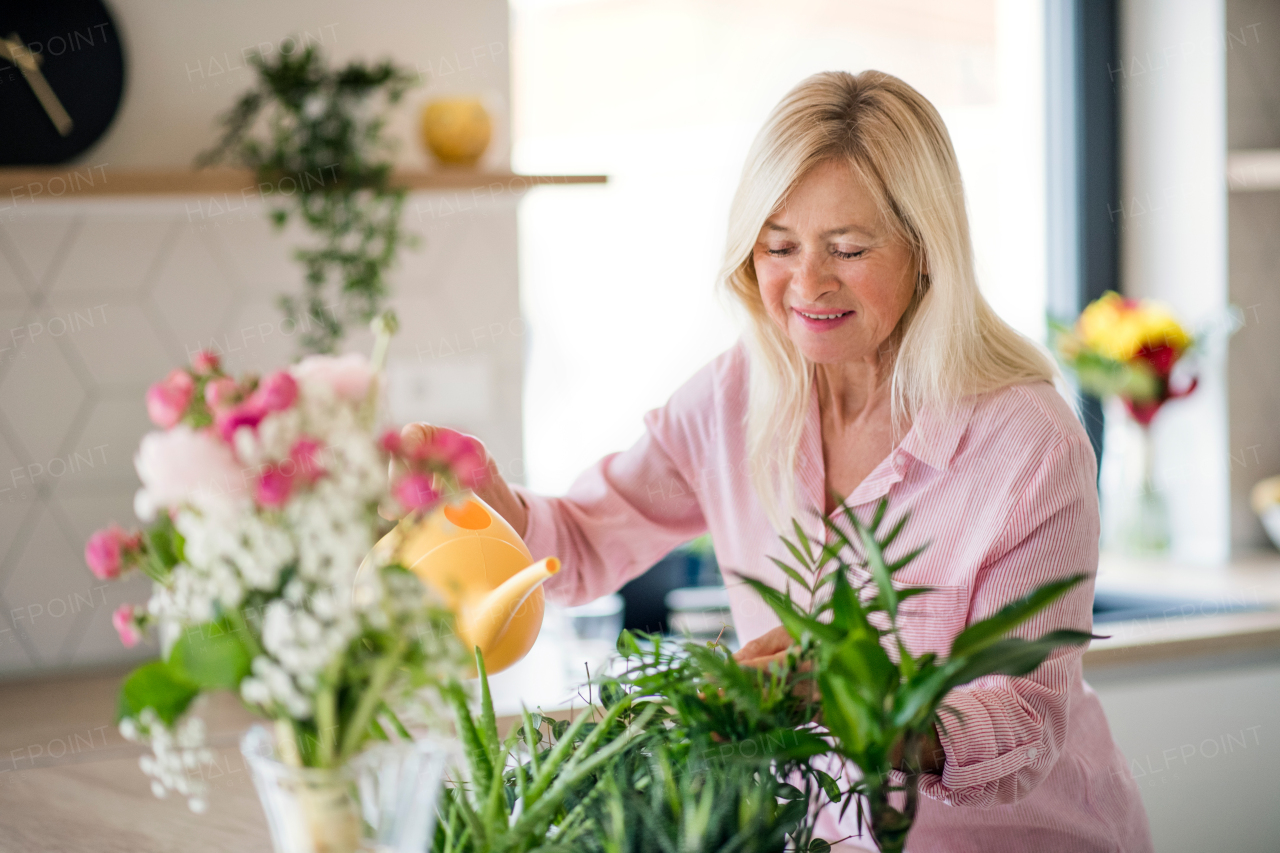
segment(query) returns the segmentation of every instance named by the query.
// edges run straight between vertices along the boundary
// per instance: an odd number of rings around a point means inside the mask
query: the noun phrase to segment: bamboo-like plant
[[[798,523],[794,524],[795,540],[783,540],[801,568],[774,560],[790,579],[808,592],[812,604],[803,608],[793,600],[789,589],[784,593],[753,579],[744,579],[773,610],[794,639],[812,650],[812,665],[821,697],[822,722],[834,742],[832,752],[858,766],[863,776],[840,796],[844,810],[854,805],[860,826],[866,821],[883,853],[902,851],[916,813],[918,780],[925,746],[934,727],[947,731],[940,710],[956,718],[952,725],[964,726],[960,712],[945,705],[945,696],[952,690],[984,675],[1024,676],[1035,670],[1057,647],[1088,643],[1091,633],[1061,628],[1031,640],[1006,636],[1088,576],[1077,575],[1049,582],[957,635],[945,659],[933,653],[912,656],[899,633],[898,620],[902,601],[929,591],[929,587],[896,588],[892,577],[922,553],[923,546],[892,562],[884,554],[905,528],[907,513],[888,532],[880,533],[888,502],[882,499],[867,525],[848,507],[842,514],[848,529],[824,517],[829,543],[812,543]],[[900,786],[892,782],[893,758],[900,753],[905,782]],[[898,791],[905,796],[902,810],[891,805],[889,796]],[[850,576],[866,578],[856,586]]]

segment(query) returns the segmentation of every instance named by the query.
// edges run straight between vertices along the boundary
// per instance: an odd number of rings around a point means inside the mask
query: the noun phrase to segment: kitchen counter
[[[209,771],[209,812],[195,816],[175,797],[155,800],[137,763],[144,750],[123,740],[110,722],[123,670],[0,683],[0,850],[21,850],[25,853],[126,853],[194,853],[270,849],[265,820],[238,747],[238,737],[254,719],[229,696],[211,697],[202,713],[207,722],[217,761]],[[1224,655],[1246,653],[1280,659],[1280,554],[1239,559],[1229,566],[1196,567],[1104,557],[1098,579],[1099,590],[1179,596],[1195,604],[1190,609],[1135,621],[1100,624],[1095,630],[1111,638],[1094,642],[1085,655],[1086,676],[1092,680],[1135,667],[1180,666],[1194,660],[1211,663]],[[1269,608],[1251,612],[1219,613],[1224,604]]]
[[[1092,675],[1111,668],[1155,664],[1171,664],[1226,655],[1280,656],[1280,554],[1269,552],[1242,556],[1222,565],[1186,565],[1158,559],[1136,559],[1104,554],[1100,562],[1096,590],[1184,599],[1183,604],[1141,619],[1095,625],[1095,632],[1109,638],[1092,642],[1083,659],[1087,675]],[[1247,608],[1228,613],[1231,608]]]

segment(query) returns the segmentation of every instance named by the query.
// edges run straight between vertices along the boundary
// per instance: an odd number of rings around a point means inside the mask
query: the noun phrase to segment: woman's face
[[[881,221],[871,195],[849,167],[833,159],[815,166],[794,189],[783,206],[762,227],[753,250],[754,265],[764,305],[771,319],[788,335],[804,356],[816,363],[825,364],[874,359],[910,304],[916,281],[916,267],[908,246]]]

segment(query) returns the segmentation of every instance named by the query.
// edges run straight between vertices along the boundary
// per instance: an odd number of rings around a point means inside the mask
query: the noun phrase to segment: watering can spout
[[[482,651],[490,652],[498,646],[514,618],[534,592],[547,580],[559,572],[560,562],[556,557],[548,557],[521,570],[479,600],[465,605],[459,616],[457,627],[460,636],[470,646],[478,646]]]

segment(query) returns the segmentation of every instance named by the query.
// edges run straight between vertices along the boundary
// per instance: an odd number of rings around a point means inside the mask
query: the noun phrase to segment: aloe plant
[[[828,543],[812,543],[797,522],[795,540],[783,539],[800,568],[775,559],[782,571],[809,594],[809,606],[798,605],[789,590],[782,592],[753,579],[744,579],[773,610],[792,637],[813,653],[812,663],[821,698],[822,722],[833,740],[833,752],[861,768],[862,778],[841,795],[843,810],[855,806],[859,827],[867,821],[882,853],[902,851],[915,816],[922,750],[935,728],[947,732],[939,711],[946,711],[963,725],[959,712],[943,704],[949,691],[990,673],[1022,677],[1034,671],[1057,647],[1087,643],[1092,634],[1074,630],[1055,630],[1031,640],[1006,636],[1088,576],[1076,575],[1047,583],[958,634],[944,659],[933,653],[912,656],[897,629],[901,602],[929,591],[929,587],[896,588],[892,577],[922,553],[923,546],[892,562],[884,553],[903,531],[909,517],[906,513],[888,532],[880,533],[888,502],[882,499],[866,525],[847,507],[842,514],[848,529],[825,517]],[[905,783],[897,786],[890,777],[894,756],[901,753]],[[890,794],[900,791],[905,796],[902,810],[889,804]],[[867,578],[856,587],[849,577],[855,573]]]

